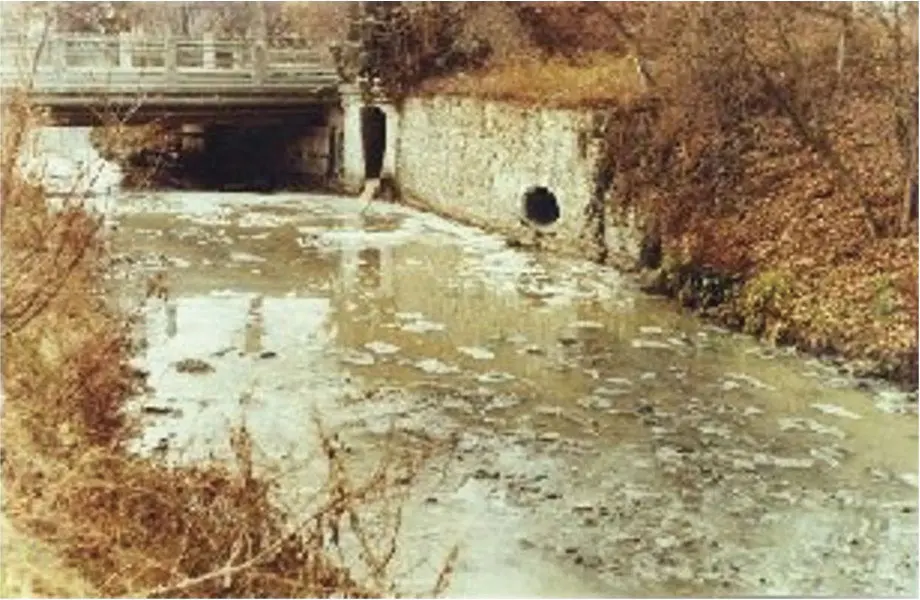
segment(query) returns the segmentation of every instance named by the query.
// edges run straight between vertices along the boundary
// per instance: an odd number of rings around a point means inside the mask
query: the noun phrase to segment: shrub
[[[785,327],[782,323],[785,314],[789,312],[790,303],[793,298],[794,288],[789,273],[775,270],[769,270],[755,276],[744,285],[738,301],[739,314],[743,320],[745,331],[758,335],[765,333],[770,340],[776,342],[781,341]]]
[[[2,469],[4,529],[9,521],[22,538],[36,538],[56,556],[45,564],[10,566],[10,561],[35,561],[36,553],[4,553],[3,589],[80,596],[89,590],[102,596],[235,597],[368,597],[394,594],[388,571],[398,539],[402,499],[428,448],[405,457],[389,452],[371,474],[357,478],[347,467],[335,436],[318,427],[328,477],[316,482],[318,498],[312,508],[293,520],[274,502],[272,482],[254,474],[252,441],[243,427],[234,437],[235,462],[172,467],[126,454],[124,447],[135,431],[123,408],[140,379],[126,365],[132,351],[126,316],[111,308],[103,286],[105,247],[98,219],[85,212],[77,201],[65,201],[63,208],[49,209],[43,190],[20,172],[17,158],[35,116],[24,101],[5,105],[2,166],[2,306],[3,370]],[[361,550],[347,555],[338,545],[347,535]]]

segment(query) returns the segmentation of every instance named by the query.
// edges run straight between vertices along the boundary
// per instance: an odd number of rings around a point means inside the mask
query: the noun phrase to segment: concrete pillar
[[[386,118],[386,134],[385,147],[381,172],[381,176],[387,176],[395,178],[397,169],[397,144],[399,132],[399,114],[395,106],[391,104],[384,104],[379,106],[383,111]]]
[[[168,32],[164,44],[164,72],[167,85],[173,86],[177,80],[177,62],[178,58],[177,43],[175,36]]]
[[[253,80],[256,85],[261,85],[265,84],[268,67],[268,43],[267,20],[266,8],[264,2],[259,1],[252,4],[252,7],[255,11],[254,17],[255,23],[255,40],[252,50],[252,66]]]
[[[214,35],[210,33],[203,34],[203,62],[202,66],[206,69],[216,69],[216,49]]]
[[[266,80],[266,76],[268,68],[267,45],[264,40],[257,40],[252,47],[252,73],[254,85],[263,85]]]
[[[363,187],[365,176],[365,162],[362,136],[361,113],[363,102],[359,90],[350,86],[342,86],[341,95],[343,115],[342,184],[346,191],[359,194]]]
[[[133,68],[131,34],[128,32],[121,32],[119,35],[119,67],[123,69],[129,69]]]

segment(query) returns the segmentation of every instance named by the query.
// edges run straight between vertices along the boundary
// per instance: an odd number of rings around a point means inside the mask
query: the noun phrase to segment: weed
[[[771,270],[759,274],[745,284],[737,304],[740,317],[743,319],[745,331],[755,334],[764,334],[770,341],[777,342],[785,336],[785,325],[783,325],[783,315],[788,313],[788,308],[793,296],[794,290],[789,273],[776,270]]]

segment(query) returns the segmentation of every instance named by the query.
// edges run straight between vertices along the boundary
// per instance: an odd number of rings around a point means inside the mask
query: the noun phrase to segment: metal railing
[[[55,34],[42,41],[17,39],[6,36],[0,39],[0,88],[27,87],[34,94],[46,96],[62,95],[143,93],[148,94],[216,94],[220,93],[265,94],[281,91],[301,91],[305,93],[337,86],[339,77],[329,57],[302,40],[285,40],[269,42],[251,39],[222,40],[211,38],[198,39],[137,37],[123,34],[118,36]]]

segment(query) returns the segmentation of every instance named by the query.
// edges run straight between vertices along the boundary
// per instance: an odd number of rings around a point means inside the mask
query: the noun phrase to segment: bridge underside
[[[216,94],[195,96],[181,95],[171,96],[167,95],[147,96],[134,94],[117,96],[57,95],[32,95],[34,105],[47,109],[55,124],[67,126],[93,126],[120,122],[130,124],[161,123],[258,125],[289,121],[320,124],[324,123],[330,108],[340,104],[337,95],[332,93],[320,96],[306,95],[275,96],[250,94],[237,96]]]

